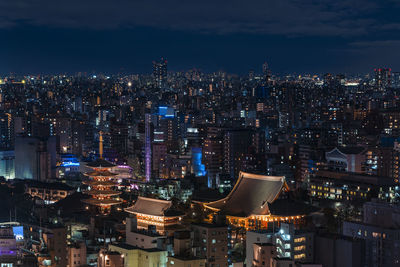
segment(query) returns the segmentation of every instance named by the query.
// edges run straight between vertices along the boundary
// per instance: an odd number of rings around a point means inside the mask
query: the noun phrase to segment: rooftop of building
[[[352,147],[335,147],[332,149],[328,151],[326,151],[326,157],[344,157],[350,155],[357,155],[365,151],[367,149],[364,147],[358,146],[354,146]]]
[[[189,255],[178,255],[170,256],[167,258],[173,259],[177,259],[183,261],[192,261],[199,260],[204,261],[208,260],[206,258],[202,258],[198,257],[188,254]]]
[[[341,152],[345,154],[358,154],[364,151],[365,149],[365,147],[357,146],[348,146],[344,147],[337,147],[337,149]]]
[[[135,229],[130,232],[134,233],[147,236],[154,237],[164,237],[161,235],[156,231],[149,230],[145,229]]]
[[[46,182],[31,180],[26,180],[25,184],[26,184],[27,187],[32,188],[36,188],[54,190],[72,191],[75,189],[71,187],[64,183],[58,182]]]
[[[111,244],[111,246],[119,247],[119,248],[127,250],[140,250],[148,252],[159,252],[164,251],[157,248],[141,248],[136,246],[130,245],[126,243],[114,243],[116,244]]]
[[[204,223],[193,223],[190,225],[195,226],[206,228],[227,228],[227,225],[222,224],[218,224]]]
[[[382,186],[386,185],[388,186],[395,185],[394,179],[388,177],[371,175],[358,173],[339,171],[320,170],[316,172],[316,176],[319,177],[327,178],[336,180],[340,180],[348,182],[355,182],[363,184],[382,185]]]
[[[303,202],[304,201],[298,201],[288,198],[284,198],[286,199],[278,199],[272,203],[269,203],[269,209],[271,213],[272,214],[278,216],[291,216],[304,215],[312,213],[317,211],[321,209],[320,208],[313,206]]]

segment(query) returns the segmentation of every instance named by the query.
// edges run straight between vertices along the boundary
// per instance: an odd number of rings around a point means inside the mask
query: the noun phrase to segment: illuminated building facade
[[[0,150],[12,150],[14,147],[14,121],[12,116],[10,113],[0,112]]]
[[[393,200],[397,194],[398,188],[393,178],[347,172],[319,171],[310,177],[309,187],[310,197],[318,199],[329,199],[341,202],[344,202],[350,200],[367,200],[370,196],[370,192],[372,189],[376,191],[375,193],[379,198],[384,199]]]
[[[120,257],[123,258],[123,263],[124,264],[120,266],[128,267],[143,267],[166,266],[168,259],[167,257],[169,252],[161,250],[155,248],[147,249],[140,248],[126,244],[114,244],[109,246],[109,250],[112,252],[118,252]],[[121,261],[115,255],[115,260]],[[102,266],[112,266],[110,265],[99,265]],[[115,266],[119,266],[121,265],[113,265]]]
[[[259,267],[272,267],[272,260],[273,258],[276,254],[276,249],[274,245],[270,243],[254,243],[253,246],[253,256],[252,265],[250,266]]]
[[[75,192],[75,189],[63,183],[56,182],[54,183],[47,183],[35,181],[30,181],[25,184],[26,191],[27,194],[34,198],[39,198],[43,200],[47,204],[52,204],[60,200],[65,198]]]
[[[28,179],[44,181],[49,180],[54,177],[53,172],[56,166],[56,139],[54,135],[47,138],[25,137],[21,137],[17,136],[15,144],[15,159],[14,163],[15,169],[15,177],[24,179]]]
[[[336,171],[345,171],[361,173],[363,171],[362,166],[364,162],[365,157],[364,153],[366,148],[360,147],[339,147],[325,153],[326,161],[327,159],[328,169]]]
[[[375,74],[375,82],[377,89],[382,90],[389,86],[391,83],[391,69],[389,68],[378,68],[374,70]]]
[[[16,266],[18,253],[17,244],[16,240],[13,233],[13,228],[11,227],[0,227],[0,260],[1,266],[11,267]]]
[[[6,178],[7,179],[14,179],[15,177],[15,169],[14,165],[15,161],[15,154],[13,150],[5,150],[1,151],[0,149],[0,176],[2,176]]]
[[[295,231],[293,224],[282,223],[279,232],[274,235],[274,243],[276,247],[277,257],[280,258],[289,258],[296,261],[303,262],[312,262],[314,258],[314,234],[310,232]]]
[[[151,146],[151,114],[145,114],[145,173],[146,181],[149,182],[151,177],[151,170],[152,166],[151,157],[152,159],[151,153],[152,155]]]
[[[163,58],[162,58],[158,61],[153,61],[153,73],[154,81],[157,87],[159,88],[163,88],[165,85],[167,78],[167,60]]]
[[[400,252],[399,248],[400,244],[400,232],[399,228],[400,222],[400,209],[397,205],[379,201],[375,199],[373,201],[364,203],[363,208],[363,221],[343,221],[342,234],[352,239],[360,239],[365,241],[365,252],[361,254],[359,258],[365,257],[363,266],[399,266],[400,262]]]
[[[75,156],[71,154],[62,154],[61,156],[61,160],[57,163],[56,172],[56,177],[59,178],[63,178],[67,175],[73,173],[78,173],[80,170],[80,164],[79,159]]]
[[[194,173],[196,177],[200,176],[204,176],[206,175],[205,166],[202,162],[202,149],[197,147],[193,147],[192,150],[192,173]]]
[[[159,234],[168,235],[173,234],[174,231],[180,228],[183,213],[173,210],[171,201],[142,197],[139,196],[137,200],[134,205],[130,207],[125,209],[125,211],[136,217],[137,225],[137,229],[144,229],[146,230],[150,228],[148,227],[155,226],[156,230]]]
[[[195,255],[201,258],[206,258],[206,266],[228,266],[228,226],[224,225],[202,223],[200,224],[192,224],[191,227],[193,234],[193,248],[196,252]]]

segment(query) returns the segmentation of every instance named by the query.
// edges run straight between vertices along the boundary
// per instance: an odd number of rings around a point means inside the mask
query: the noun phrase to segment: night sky
[[[151,73],[151,61],[163,56],[168,59],[170,70],[179,71],[195,67],[208,72],[222,70],[235,73],[247,73],[251,68],[261,73],[261,64],[266,60],[274,73],[313,73],[338,72],[354,74],[370,72],[375,67],[386,66],[400,72],[400,1],[394,0],[335,0],[259,0],[255,1],[235,0],[228,1],[216,0],[191,1],[187,0],[57,0],[0,0],[0,73],[5,74],[12,72],[21,74],[93,72],[122,73]]]

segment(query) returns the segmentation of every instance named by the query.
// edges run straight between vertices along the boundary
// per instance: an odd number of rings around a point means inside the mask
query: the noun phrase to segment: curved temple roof
[[[242,172],[240,172],[239,177],[234,187],[227,197],[220,200],[204,204],[207,208],[220,211],[224,214],[232,216],[243,217],[247,217],[253,215],[266,215],[270,214],[268,203],[272,203],[279,195],[284,187],[287,188],[284,176],[271,176],[259,175]]]
[[[138,213],[150,215],[155,216],[175,216],[182,215],[181,213],[177,213],[171,210],[172,204],[172,202],[168,200],[163,200],[159,199],[149,198],[139,196],[137,200],[134,205],[125,209],[126,212],[135,214]]]

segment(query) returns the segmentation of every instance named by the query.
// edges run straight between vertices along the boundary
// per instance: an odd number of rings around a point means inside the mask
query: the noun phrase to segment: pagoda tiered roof
[[[117,166],[112,163],[104,159],[100,158],[95,161],[87,163],[86,165],[87,167],[96,168],[111,168]]]
[[[113,173],[107,170],[101,171],[95,171],[97,170],[90,172],[84,174],[91,177],[110,177],[118,175],[115,173]]]
[[[114,199],[104,199],[90,198],[88,199],[83,199],[82,202],[93,205],[100,206],[109,206],[116,205],[122,203],[122,201]]]
[[[111,181],[111,177],[116,176],[117,174],[110,172],[109,169],[116,166],[110,162],[103,159],[104,158],[100,158],[95,161],[89,163],[86,165],[94,170],[85,174],[92,179],[82,182],[85,184],[91,186],[91,189],[85,192],[87,195],[91,195],[93,197],[88,199],[83,200],[83,202],[88,204],[102,207],[103,211],[113,205],[117,205],[123,202],[118,199],[114,199],[113,197],[121,194],[122,193],[117,191],[110,188],[114,186],[118,183]]]
[[[111,196],[120,195],[121,193],[117,191],[113,190],[91,190],[87,192],[87,194],[95,196]]]
[[[88,185],[95,186],[100,186],[109,187],[114,186],[118,183],[108,180],[104,181],[98,180],[85,180],[87,181],[83,181],[83,183]]]

